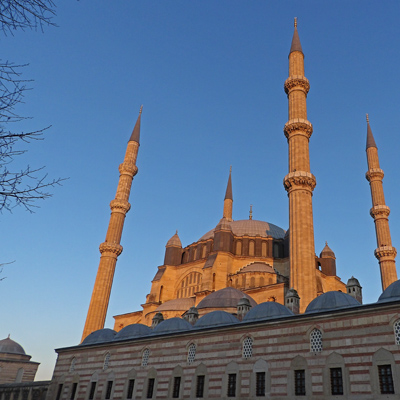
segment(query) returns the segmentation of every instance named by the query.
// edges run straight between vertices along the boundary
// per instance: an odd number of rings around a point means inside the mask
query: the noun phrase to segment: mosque
[[[140,310],[115,316],[114,330],[104,326],[117,258],[122,253],[121,239],[126,213],[130,210],[129,197],[133,178],[138,172],[136,164],[140,141],[141,110],[128,143],[124,160],[119,167],[120,176],[115,199],[110,202],[111,214],[105,242],[100,245],[101,257],[81,342],[75,346],[56,350],[58,357],[47,400],[116,400],[152,398],[172,399],[221,398],[330,399],[398,399],[400,395],[400,282],[397,278],[395,262],[396,249],[392,246],[388,218],[390,210],[385,203],[377,146],[367,116],[367,179],[370,185],[372,200],[371,216],[374,220],[377,243],[375,254],[380,266],[383,293],[375,304],[362,304],[362,289],[358,280],[352,276],[345,284],[337,275],[335,254],[327,244],[317,257],[314,244],[312,197],[317,182],[310,170],[309,144],[314,129],[307,119],[306,100],[310,85],[304,73],[304,58],[296,23],[289,55],[289,76],[284,84],[289,106],[289,121],[283,126],[289,149],[289,170],[283,181],[289,200],[289,229],[285,230],[267,222],[250,219],[236,221],[232,219],[233,200],[232,173],[229,174],[221,219],[217,225],[195,242],[183,247],[177,232],[166,244],[164,262],[155,272],[150,291]]]

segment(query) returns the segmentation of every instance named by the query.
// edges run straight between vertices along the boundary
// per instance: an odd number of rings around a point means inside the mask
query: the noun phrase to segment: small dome
[[[400,300],[400,280],[397,280],[387,287],[381,295],[378,300],[378,302],[387,302]]]
[[[248,298],[250,302],[253,307],[258,304],[250,296],[244,293],[237,289],[230,287],[228,287],[214,292],[204,298],[197,306],[198,309],[211,308],[227,308],[232,307],[236,308],[239,301],[242,297]]]
[[[325,246],[320,254],[320,258],[335,258],[335,254],[328,245],[326,241],[326,243]]]
[[[271,224],[267,222],[255,220],[240,220],[228,222],[233,232],[234,236],[246,236],[244,235],[253,236],[268,237],[272,237],[276,239],[283,239],[285,236],[285,230],[275,225]],[[214,233],[215,229],[212,229],[200,238],[200,240],[206,240],[214,237]]]
[[[219,311],[214,311],[207,314],[203,316],[196,322],[195,327],[196,329],[212,327],[236,324],[240,322],[236,317],[231,314],[227,312],[217,310]]]
[[[22,355],[26,355],[26,354],[22,346],[8,337],[2,340],[0,340],[0,353],[17,354]]]
[[[149,335],[152,331],[148,326],[138,323],[136,324],[132,324],[125,327],[118,332],[115,336],[113,340],[121,340],[137,338]]]
[[[158,324],[153,330],[154,335],[155,334],[163,334],[176,332],[181,331],[185,331],[190,330],[192,329],[192,325],[188,322],[181,318],[175,317],[163,321]]]
[[[253,262],[243,267],[239,272],[243,273],[246,272],[264,272],[271,273],[275,274],[276,273],[274,269],[268,264],[261,262]]]
[[[166,245],[166,247],[182,247],[182,244],[178,235],[178,231],[176,231],[176,232],[168,241]]]
[[[180,299],[175,299],[167,301],[163,303],[155,309],[159,312],[164,311],[185,311],[189,309],[191,307],[195,305],[195,299],[193,298],[178,298]]]
[[[113,330],[108,328],[104,328],[93,332],[85,338],[81,344],[82,345],[89,345],[102,343],[109,342],[113,340],[117,332]]]
[[[357,279],[352,276],[348,281],[346,286],[358,286],[362,287],[361,286],[359,282],[358,279]]]
[[[246,315],[243,320],[243,322],[249,322],[259,320],[263,320],[277,318],[281,317],[294,316],[293,312],[286,307],[279,303],[275,302],[266,302],[259,304],[250,310]]]
[[[305,313],[314,313],[328,311],[336,309],[348,308],[349,307],[360,306],[360,303],[353,297],[345,293],[337,291],[329,291],[312,300],[306,309]]]
[[[214,231],[218,231],[223,230],[228,231],[232,231],[231,225],[229,221],[225,218],[222,218],[216,226]]]

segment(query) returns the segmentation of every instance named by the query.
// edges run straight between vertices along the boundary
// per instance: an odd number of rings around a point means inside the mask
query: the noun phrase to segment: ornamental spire
[[[367,112],[366,116],[367,126],[367,136],[366,149],[373,147],[377,148],[372,132],[369,121],[369,115]]]
[[[295,17],[294,20],[294,32],[291,45],[290,53],[294,52],[295,51],[303,52],[302,49],[298,33],[297,28],[297,17]]]
[[[231,179],[232,167],[231,165],[230,169],[228,181],[224,201],[223,218],[226,218],[227,221],[232,221],[233,198],[232,189],[232,181]]]
[[[130,138],[129,141],[134,141],[140,144],[140,133],[141,117],[143,106],[143,104],[140,108],[138,117],[135,125]]]

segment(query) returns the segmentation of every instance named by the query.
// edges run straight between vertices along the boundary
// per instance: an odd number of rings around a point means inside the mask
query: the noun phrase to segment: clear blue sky
[[[158,265],[163,263],[165,244],[178,228],[183,245],[191,244],[216,225],[222,214],[223,199],[230,164],[233,168],[234,219],[246,219],[252,203],[254,217],[288,229],[288,201],[282,182],[287,170],[287,143],[282,130],[287,118],[287,100],[282,86],[288,75],[288,56],[293,30],[293,18],[298,16],[298,27],[305,57],[306,76],[312,85],[308,98],[308,119],[315,125],[310,144],[311,169],[318,180],[313,199],[316,252],[320,253],[326,240],[336,253],[338,274],[345,283],[353,274],[362,283],[365,303],[375,302],[381,292],[378,263],[373,254],[376,245],[373,219],[368,215],[371,205],[365,151],[366,130],[365,113],[369,112],[371,125],[379,150],[387,205],[391,208],[390,225],[394,245],[400,249],[399,129],[400,83],[397,72],[400,61],[400,1],[287,1],[281,2],[221,0],[217,1],[58,1],[56,22],[59,28],[46,27],[44,32],[21,32],[0,39],[2,59],[28,65],[24,77],[34,79],[33,88],[18,112],[35,117],[20,125],[21,131],[52,125],[45,141],[29,145],[29,152],[16,163],[45,166],[51,177],[71,177],[62,187],[54,189],[54,198],[41,203],[35,215],[18,208],[1,214],[2,262],[16,261],[4,269],[0,286],[0,339],[10,335],[23,346],[34,361],[42,362],[36,379],[50,379],[55,361],[54,348],[74,345],[80,341],[99,260],[98,246],[104,240],[109,218],[109,203],[114,197],[126,145],[140,108],[144,104],[138,168],[131,195],[132,210],[127,215],[122,241],[124,250],[118,261],[106,326],[113,328],[113,315],[140,310]]]

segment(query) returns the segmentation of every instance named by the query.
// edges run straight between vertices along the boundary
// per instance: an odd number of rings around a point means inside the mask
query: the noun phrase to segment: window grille
[[[266,386],[265,383],[265,372],[257,372],[256,375],[256,396],[265,396],[265,390]]]
[[[153,393],[155,380],[154,378],[149,378],[148,383],[147,394],[147,398],[151,398],[153,397]]]
[[[76,393],[78,384],[77,382],[74,382],[72,388],[71,393],[70,400],[74,400],[75,398]]]
[[[134,379],[130,379],[128,383],[127,398],[128,399],[132,399],[133,397],[133,392],[135,381]]]
[[[76,358],[74,357],[71,361],[69,372],[73,372],[75,370]]]
[[[331,368],[330,370],[331,390],[331,394],[334,395],[343,395],[343,384],[342,369],[340,368]]]
[[[181,381],[181,377],[174,377],[173,393],[172,396],[174,398],[179,398],[180,387]]]
[[[236,374],[229,374],[228,377],[228,381],[227,396],[230,397],[235,397],[236,395]]]
[[[242,354],[243,358],[247,359],[251,357],[252,357],[252,351],[253,339],[250,337],[246,337],[243,341],[243,345]]]
[[[141,366],[143,367],[148,365],[149,355],[149,349],[147,348],[143,351],[142,360]]]
[[[400,320],[397,320],[394,324],[395,343],[398,345],[400,345]]]
[[[192,343],[193,344],[190,344],[188,351],[187,362],[190,364],[194,362],[196,353],[196,345]]]
[[[310,351],[313,352],[321,352],[322,350],[322,332],[318,329],[313,329],[313,330],[310,335]]]
[[[56,400],[60,400],[62,394],[63,384],[59,384],[58,386],[58,390],[56,398]]]
[[[93,400],[96,388],[96,382],[92,382],[91,384],[89,396],[89,400]]]
[[[107,383],[107,387],[106,392],[105,399],[108,400],[111,398],[111,394],[113,385],[113,381],[108,381]]]
[[[394,387],[392,374],[391,365],[379,365],[378,368],[379,379],[380,389],[381,394],[394,394]]]
[[[305,370],[296,370],[294,371],[295,383],[295,395],[298,396],[305,396],[306,394],[305,381]]]
[[[103,370],[104,370],[108,369],[110,358],[110,353],[107,353],[104,359]]]
[[[203,398],[204,394],[204,393],[205,375],[199,375],[197,376],[196,389],[196,397],[199,398]]]

